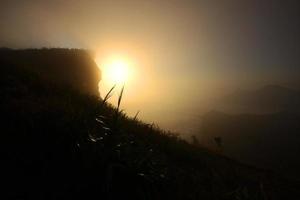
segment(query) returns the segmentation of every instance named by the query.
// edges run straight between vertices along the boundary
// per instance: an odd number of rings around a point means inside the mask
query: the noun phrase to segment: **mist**
[[[98,0],[0,0],[0,91],[1,163],[3,168],[1,178],[4,182],[0,196],[6,199],[170,199],[174,200],[191,199],[251,199],[255,200],[300,199],[300,39],[300,0],[292,0]]]
[[[297,1],[286,1],[282,4],[278,1],[237,1],[233,0],[224,2],[212,1],[127,1],[62,1],[58,0],[46,2],[30,0],[16,3],[15,1],[2,1],[0,11],[0,46],[15,48],[30,48],[53,47],[82,48],[94,51],[95,59],[102,60],[111,55],[121,55],[130,59],[134,64],[135,72],[133,80],[125,85],[123,108],[131,117],[140,109],[139,117],[149,123],[153,122],[165,128],[184,133],[194,133],[199,125],[194,125],[202,114],[214,108],[214,100],[218,99],[239,89],[257,89],[270,84],[280,85],[292,88],[299,88],[299,56],[299,6]],[[99,83],[101,96],[106,93],[111,86]],[[115,104],[117,99],[112,98],[110,103]]]

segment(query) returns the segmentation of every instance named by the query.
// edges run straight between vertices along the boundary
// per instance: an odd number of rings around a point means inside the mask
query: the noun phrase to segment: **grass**
[[[138,114],[139,116],[140,111],[137,111],[137,112],[134,117],[133,120],[137,120]]]
[[[283,188],[275,183],[286,183],[268,172],[247,166],[209,151],[196,144],[192,145],[182,140],[175,134],[161,129],[154,124],[147,124],[137,119],[139,112],[133,118],[129,117],[120,109],[124,94],[124,86],[118,96],[117,107],[113,106],[106,101],[113,95],[115,85],[110,89],[102,100],[97,97],[85,95],[64,86],[42,80],[34,73],[15,67],[1,68],[0,78],[1,82],[0,119],[2,133],[1,137],[2,159],[5,174],[2,178],[6,183],[3,189],[10,199],[79,199],[127,199],[237,199],[241,196],[253,199],[263,199],[264,193],[288,199],[297,191],[294,182],[289,188]],[[262,192],[259,188],[260,184],[266,185],[266,189]],[[267,189],[271,187],[278,190]]]
[[[112,93],[114,89],[116,86],[115,84],[107,93],[103,99],[102,101],[102,105],[104,105],[107,101],[110,97],[111,99],[111,97],[113,94]]]

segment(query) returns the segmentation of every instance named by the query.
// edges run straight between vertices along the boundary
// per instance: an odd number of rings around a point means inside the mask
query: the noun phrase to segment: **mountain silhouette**
[[[231,94],[227,95],[222,98],[218,100],[217,105],[214,109],[229,113],[269,113],[285,111],[300,112],[300,90],[295,90],[285,87],[278,85],[268,85],[256,90],[239,90]]]
[[[96,90],[98,83],[98,74],[92,74],[98,72],[92,58],[87,56],[86,51],[78,50],[56,49],[46,50],[8,50],[0,51],[0,86],[1,168],[2,191],[0,195],[1,199],[166,199],[178,200],[185,199],[213,199],[217,200],[242,199],[289,199],[300,197],[299,191],[300,185],[297,180],[287,178],[277,173],[242,163],[199,145],[196,141],[194,145],[186,142],[173,133],[165,131],[154,125],[145,123],[138,119],[129,117],[124,112],[100,99]],[[220,146],[227,146],[227,141],[219,139]],[[87,83],[88,87],[82,87],[82,83]],[[73,80],[77,77],[80,72],[80,78]],[[118,97],[121,104],[122,98]]]
[[[261,167],[268,168],[292,177],[298,177],[300,180],[300,175],[299,171],[300,163],[299,155],[300,137],[299,133],[300,131],[300,114],[284,112],[269,114],[239,114],[235,115],[222,113],[223,112],[212,111],[203,116],[200,130],[198,135],[200,140],[203,145],[207,145],[211,148],[218,148],[214,138],[222,138],[223,145],[222,150],[224,154],[250,164]]]

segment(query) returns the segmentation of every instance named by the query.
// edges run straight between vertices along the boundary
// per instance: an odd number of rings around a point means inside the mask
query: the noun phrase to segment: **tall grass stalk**
[[[108,92],[105,96],[102,102],[102,107],[104,105],[109,98],[111,98],[111,97],[113,93],[113,91],[116,86],[117,85],[113,85],[113,86]]]
[[[122,110],[120,110],[120,107],[123,95],[124,89],[124,84],[123,86],[120,93],[118,98],[117,107],[116,111],[115,118],[114,122],[116,127],[114,128],[117,128],[117,125],[118,119],[122,112]]]
[[[122,99],[124,88],[124,84],[119,95],[117,107],[117,111],[119,114],[119,110]]]
[[[138,110],[133,119],[134,120],[136,120],[137,119],[138,115],[140,112],[140,110]]]

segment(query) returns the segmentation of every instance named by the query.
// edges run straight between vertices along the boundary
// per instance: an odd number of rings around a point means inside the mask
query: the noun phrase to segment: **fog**
[[[105,1],[38,1],[33,0],[18,2],[12,1],[1,1],[0,14],[0,46],[19,48],[60,47],[92,49],[96,59],[101,61],[112,55],[119,55],[131,60],[134,73],[132,79],[125,84],[125,90],[122,107],[131,117],[140,109],[139,118],[150,123],[156,123],[164,128],[185,133],[194,133],[197,129],[199,116],[213,108],[212,101],[239,89],[250,89],[259,88],[269,84],[277,84],[293,88],[299,88],[299,59],[300,55],[299,34],[299,6],[297,1],[263,1],[184,1],[143,1],[139,0]],[[101,96],[111,87],[100,82]],[[113,97],[110,102],[116,104]]]

